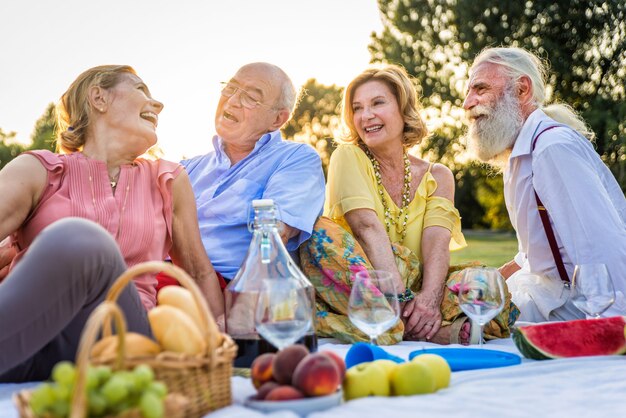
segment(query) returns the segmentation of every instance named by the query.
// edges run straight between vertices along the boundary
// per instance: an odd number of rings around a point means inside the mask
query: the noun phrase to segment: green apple
[[[346,401],[353,399],[370,396],[389,396],[390,392],[390,387],[386,372],[383,366],[379,365],[374,362],[359,363],[347,370],[343,383],[344,397]]]
[[[418,394],[422,394],[433,393],[437,390],[434,376],[430,370],[426,365],[419,362],[410,361],[397,366],[392,375],[391,381],[391,385],[394,395],[403,396],[408,396]]]
[[[451,370],[449,364],[443,357],[436,354],[426,353],[414,357],[412,361],[424,364],[429,368],[433,375],[436,383],[437,390],[448,387],[450,382],[451,374]]]
[[[388,380],[390,381],[391,380],[391,376],[393,372],[398,365],[398,363],[388,359],[378,359],[380,360],[375,360],[373,363],[380,366],[386,371]]]

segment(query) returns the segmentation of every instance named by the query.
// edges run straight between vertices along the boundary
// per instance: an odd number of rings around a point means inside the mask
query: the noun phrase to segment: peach
[[[327,350],[319,352],[322,353],[320,354],[326,355],[332,359],[335,363],[339,370],[340,374],[340,379],[342,382],[346,373],[346,365],[344,359],[334,352]]]
[[[307,355],[297,366],[292,379],[293,385],[307,396],[321,396],[330,394],[335,392],[341,383],[340,372],[335,362],[328,356],[321,353]]]
[[[299,344],[286,347],[277,353],[273,361],[272,367],[274,378],[277,382],[284,385],[288,385],[292,383],[292,377],[295,370],[300,361],[308,355],[309,351],[306,346]]]
[[[275,388],[270,391],[265,398],[266,401],[274,401],[291,400],[304,398],[304,394],[297,389],[291,386],[283,385]]]
[[[264,353],[256,358],[252,363],[251,368],[251,374],[252,382],[255,388],[259,389],[261,385],[273,379],[273,371],[272,366],[275,355],[274,353]]]
[[[264,400],[269,393],[270,392],[275,388],[279,387],[280,385],[274,381],[267,381],[258,388],[258,393],[257,391],[256,399],[260,400]]]

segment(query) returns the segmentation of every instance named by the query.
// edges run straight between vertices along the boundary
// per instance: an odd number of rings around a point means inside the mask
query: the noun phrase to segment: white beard
[[[472,118],[482,116],[481,118],[470,123],[468,134],[468,147],[471,154],[481,160],[499,166],[505,165],[509,155],[524,122],[522,117],[520,105],[513,93],[512,89],[507,88],[496,102],[491,106],[479,105],[473,108],[468,116]]]

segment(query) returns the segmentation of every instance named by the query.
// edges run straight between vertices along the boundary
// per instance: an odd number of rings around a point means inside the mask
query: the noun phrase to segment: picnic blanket
[[[526,418],[531,416],[562,418],[620,416],[626,413],[626,378],[626,356],[598,356],[555,360],[537,361],[524,359],[520,365],[500,368],[457,372],[453,373],[450,386],[433,394],[407,397],[383,398],[368,398],[347,402],[335,408],[310,414],[310,418],[361,418],[387,416],[426,416],[430,418],[469,417],[496,417]],[[245,399],[255,392],[250,380],[242,377],[233,377],[231,381],[234,401],[233,405],[208,415],[212,418],[231,418],[248,417],[297,418],[294,413],[283,411],[267,415],[242,406]],[[33,383],[18,385],[0,385],[0,418],[17,418],[18,414],[10,399],[12,393],[25,387],[33,387]],[[435,344],[418,342],[403,342],[395,346],[385,347],[390,353],[406,359],[411,351],[423,348],[443,347]],[[320,340],[320,350],[333,350],[344,357],[350,346],[329,339]],[[489,349],[518,353],[511,339],[489,341],[487,345]]]

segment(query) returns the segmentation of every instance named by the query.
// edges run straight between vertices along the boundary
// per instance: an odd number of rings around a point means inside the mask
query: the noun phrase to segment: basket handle
[[[87,413],[86,383],[87,377],[87,371],[89,364],[90,351],[98,336],[102,324],[108,324],[111,316],[115,322],[116,329],[119,340],[117,347],[116,369],[120,369],[124,366],[125,347],[126,322],[120,308],[113,302],[109,302],[105,301],[96,308],[90,315],[83,331],[79,344],[76,365],[77,374],[74,389],[71,408],[70,418],[84,418]]]
[[[116,302],[120,294],[127,285],[134,277],[147,273],[155,273],[162,272],[178,280],[183,287],[190,291],[199,310],[200,314],[201,333],[203,338],[207,344],[207,351],[209,354],[214,352],[218,345],[220,332],[214,319],[208,307],[208,304],[194,280],[182,269],[170,263],[159,261],[150,261],[137,264],[125,271],[112,285],[107,295],[106,300],[112,302]]]

